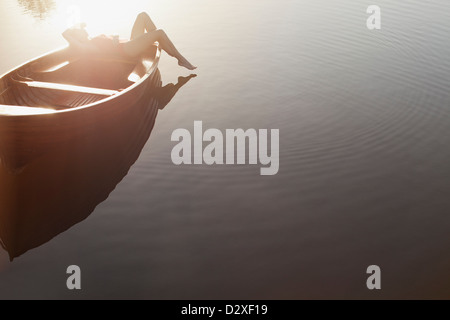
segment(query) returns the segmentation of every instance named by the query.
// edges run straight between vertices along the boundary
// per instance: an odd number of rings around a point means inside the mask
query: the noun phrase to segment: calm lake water
[[[450,89],[449,1],[376,1],[382,10],[382,30],[370,32],[366,27],[366,8],[375,1],[323,0],[257,0],[125,1],[122,8],[107,1],[44,1],[6,0],[0,2],[0,73],[4,72],[29,59],[66,44],[60,34],[72,19],[86,21],[90,32],[128,36],[136,14],[146,10],[189,60],[199,66],[195,77],[182,87],[163,110],[147,114],[139,123],[142,135],[134,136],[131,151],[98,141],[49,154],[29,167],[37,174],[27,177],[31,190],[27,195],[17,194],[17,202],[35,201],[36,207],[58,204],[61,211],[50,222],[47,214],[28,224],[44,234],[59,221],[66,223],[55,237],[9,261],[8,251],[0,249],[0,298],[288,299],[324,298],[450,298],[450,240],[448,234],[450,223]],[[280,129],[280,171],[274,176],[259,176],[259,165],[174,166],[169,155],[175,143],[170,141],[172,131],[178,128],[193,130],[194,120],[202,120],[204,128]],[[190,75],[165,54],[159,65],[163,85],[177,82],[177,77]],[[82,270],[82,291],[74,292],[66,289],[66,267],[76,263]],[[366,268],[374,263],[382,268],[382,290],[376,292],[366,289]],[[1,169],[3,200],[13,193],[8,187],[9,173]],[[36,199],[39,190],[46,182],[57,186]],[[18,238],[33,242],[30,231],[22,231]],[[72,159],[79,157],[85,160],[77,168]],[[84,176],[83,185],[72,179]]]

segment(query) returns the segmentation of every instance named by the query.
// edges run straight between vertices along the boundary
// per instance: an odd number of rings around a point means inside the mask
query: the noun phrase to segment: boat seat
[[[21,77],[20,76],[21,80],[18,80],[10,76],[11,81],[16,84],[23,85],[30,87],[47,89],[54,90],[66,91],[78,93],[82,93],[98,95],[103,96],[111,96],[120,92],[118,90],[114,90],[81,86],[65,84],[48,82],[35,81],[31,79],[27,78]]]
[[[53,109],[36,107],[26,106],[3,105],[0,105],[0,114],[3,115],[29,115],[46,114],[50,114],[55,112],[57,110]]]

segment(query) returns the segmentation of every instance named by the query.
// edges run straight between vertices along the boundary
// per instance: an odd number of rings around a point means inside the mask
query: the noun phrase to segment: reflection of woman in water
[[[157,29],[148,14],[143,12],[138,15],[132,29],[131,37],[129,41],[122,41],[115,37],[111,37],[103,35],[90,39],[83,26],[79,29],[69,29],[63,32],[63,36],[73,48],[82,53],[90,53],[95,54],[102,53],[119,55],[123,57],[137,57],[153,49],[157,41],[160,48],[165,51],[171,56],[177,59],[179,65],[191,70],[197,69],[187,59],[182,56],[163,30]]]
[[[176,84],[170,83],[166,85],[163,87],[155,88],[154,92],[154,96],[156,100],[158,103],[158,109],[163,109],[172,99],[181,87],[183,86],[190,80],[197,76],[194,74],[192,74],[186,77],[181,77],[183,76],[178,77],[178,81]]]

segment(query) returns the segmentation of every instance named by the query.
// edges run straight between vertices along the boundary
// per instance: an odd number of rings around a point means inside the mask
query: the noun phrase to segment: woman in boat
[[[107,36],[103,35],[92,38],[91,39],[85,29],[85,25],[83,23],[80,28],[74,29],[69,29],[63,32],[63,36],[75,50],[85,54],[102,54],[102,53],[119,55],[125,57],[137,57],[149,51],[155,46],[155,42],[159,43],[159,47],[170,55],[178,60],[178,64],[190,70],[196,69],[176,48],[165,32],[161,29],[157,29],[155,25],[147,13],[141,12],[137,17],[132,29],[131,36],[129,41],[122,41],[115,37]]]

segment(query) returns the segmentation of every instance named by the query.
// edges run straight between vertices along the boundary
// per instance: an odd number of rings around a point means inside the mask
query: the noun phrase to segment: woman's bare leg
[[[147,13],[143,12],[141,12],[137,17],[133,26],[130,39],[134,39],[138,37],[146,32],[150,32],[155,30],[157,29],[155,25]]]
[[[126,54],[133,56],[138,56],[146,52],[152,46],[157,42],[159,43],[159,47],[170,55],[178,60],[178,64],[190,70],[197,69],[186,58],[182,56],[180,52],[179,52],[163,30],[159,29],[150,32],[144,33],[137,37],[123,44],[123,48]]]

